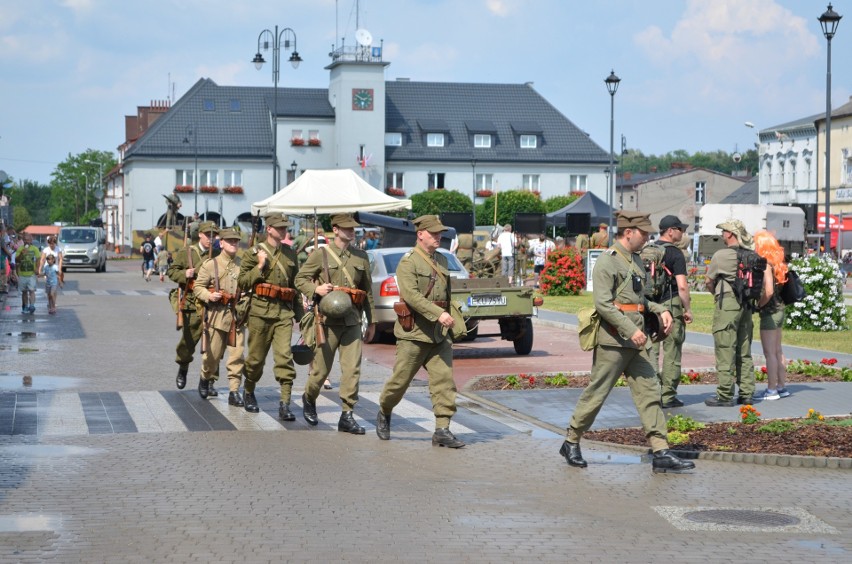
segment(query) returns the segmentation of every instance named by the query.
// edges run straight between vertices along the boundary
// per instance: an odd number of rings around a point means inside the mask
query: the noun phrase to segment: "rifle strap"
[[[268,245],[267,246],[266,242],[259,244],[266,250],[269,257],[270,262],[275,264],[275,265],[281,272],[286,278],[288,275],[286,271],[279,261],[279,255],[275,254],[280,250],[280,247],[274,251],[270,249]]]
[[[424,251],[415,245],[414,250],[429,264],[433,271],[433,275],[430,277],[430,281],[424,294],[424,297],[428,298],[434,286],[436,279],[440,277],[444,281],[448,291],[448,297],[449,295],[449,283],[448,283],[445,275],[437,268],[436,261],[428,256]]]

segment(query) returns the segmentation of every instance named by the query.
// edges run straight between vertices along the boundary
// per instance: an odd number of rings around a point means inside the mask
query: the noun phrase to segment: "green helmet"
[[[347,312],[351,310],[352,306],[351,299],[348,294],[340,290],[334,290],[322,298],[319,305],[319,309],[322,314],[330,318],[336,319],[344,317]]]

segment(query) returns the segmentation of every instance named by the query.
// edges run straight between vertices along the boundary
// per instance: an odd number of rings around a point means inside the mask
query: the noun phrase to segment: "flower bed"
[[[223,188],[223,193],[228,194],[243,194],[244,192],[243,187],[239,186],[231,186]]]
[[[572,295],[577,295],[585,289],[586,279],[581,254],[575,249],[570,246],[560,250],[553,251],[549,255],[540,276],[539,282],[542,293],[549,296]]]
[[[385,188],[388,195],[397,196],[405,196],[405,192],[404,189],[400,188],[392,187]]]
[[[193,186],[189,185],[176,185],[174,189],[175,194],[176,193],[191,193],[194,191]]]
[[[321,146],[321,140],[317,138],[312,138],[308,140],[308,145],[312,147],[317,147]]]
[[[306,141],[302,138],[291,138],[290,141],[291,146],[304,146]]]
[[[218,188],[214,186],[201,186],[199,190],[200,190],[201,193],[213,194],[218,193]]]
[[[494,194],[491,190],[484,189],[476,191],[476,195],[479,197],[485,198],[490,197]]]

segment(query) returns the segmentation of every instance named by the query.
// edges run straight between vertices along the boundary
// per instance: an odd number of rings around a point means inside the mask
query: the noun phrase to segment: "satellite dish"
[[[355,33],[355,38],[357,43],[362,46],[368,47],[372,45],[373,39],[371,34],[368,30],[364,29],[358,29]]]

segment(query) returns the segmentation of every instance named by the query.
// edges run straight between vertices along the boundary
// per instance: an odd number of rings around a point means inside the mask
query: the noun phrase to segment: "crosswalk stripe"
[[[282,426],[277,419],[262,411],[258,413],[254,414],[246,412],[244,408],[232,406],[228,404],[228,394],[220,389],[218,397],[212,398],[208,398],[208,402],[232,423],[237,430],[250,431],[262,430],[269,431],[273,431],[282,430]]]
[[[39,406],[39,417],[38,434],[48,436],[63,436],[87,434],[89,431],[79,394],[68,392],[54,393],[47,405]]]
[[[129,414],[136,424],[138,431],[144,433],[165,433],[186,432],[187,428],[168,403],[158,391],[134,391],[120,393]]]

